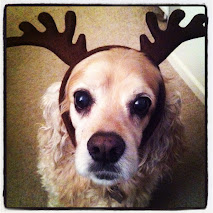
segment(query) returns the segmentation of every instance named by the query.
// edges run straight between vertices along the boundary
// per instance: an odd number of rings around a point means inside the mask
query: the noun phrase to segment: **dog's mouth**
[[[93,175],[96,178],[101,181],[102,180],[111,181],[115,181],[120,178],[119,177],[120,175],[119,176],[120,171],[119,167],[114,165],[115,164],[107,164],[97,163],[93,163],[90,167],[90,171]]]
[[[94,173],[96,177],[97,178],[101,180],[108,180],[109,181],[114,180],[118,178],[118,174],[113,172],[101,171],[99,172]]]

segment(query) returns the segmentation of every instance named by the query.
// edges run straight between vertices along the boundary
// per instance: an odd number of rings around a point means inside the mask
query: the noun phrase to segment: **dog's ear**
[[[45,154],[50,154],[51,152],[52,158],[53,158],[55,163],[58,163],[61,158],[67,153],[64,152],[72,152],[74,149],[71,142],[65,126],[62,120],[61,113],[59,109],[59,105],[58,101],[59,91],[61,85],[60,81],[56,83],[52,84],[47,90],[42,98],[41,108],[43,109],[43,116],[45,120],[45,125],[40,128],[39,131],[38,138],[39,144],[39,148],[45,152],[49,152]],[[49,150],[50,152],[47,151]]]
[[[141,161],[140,165],[141,169],[145,172],[152,172],[154,168],[157,168],[164,172],[168,172],[171,165],[179,159],[180,155],[184,151],[185,147],[183,135],[184,135],[184,128],[180,118],[181,102],[180,96],[176,94],[168,98],[165,102],[164,108],[160,109],[161,113],[157,115],[161,116],[158,121],[157,125],[154,130],[154,131],[149,133],[150,135],[146,142],[141,146],[140,153]],[[155,111],[158,111],[157,107]],[[147,129],[148,132],[151,129]]]

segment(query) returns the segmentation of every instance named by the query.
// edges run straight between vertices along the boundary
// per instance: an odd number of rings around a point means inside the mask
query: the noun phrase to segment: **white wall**
[[[179,74],[200,100],[205,104],[205,38],[201,38],[195,39],[182,43],[168,58],[169,61],[174,68]],[[191,20],[195,15],[200,13],[205,14],[205,8],[202,6],[182,6],[178,7],[170,7],[166,10],[171,14],[172,11],[179,8],[184,11],[186,15],[184,19],[180,23],[180,27],[185,27]]]

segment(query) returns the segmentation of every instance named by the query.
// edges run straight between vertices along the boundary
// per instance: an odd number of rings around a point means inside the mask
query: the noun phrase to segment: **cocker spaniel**
[[[41,175],[43,185],[49,194],[49,206],[102,207],[126,207],[139,206],[144,207],[148,205],[151,194],[159,180],[170,168],[182,150],[183,146],[182,134],[183,128],[180,119],[180,100],[178,96],[169,97],[165,88],[163,77],[156,66],[142,53],[134,50],[122,48],[113,48],[113,49],[97,53],[80,62],[73,70],[66,87],[64,100],[60,111],[58,100],[61,82],[56,83],[49,87],[42,99],[43,115],[46,122],[45,126],[40,128],[39,135],[39,144],[40,152],[38,169]],[[75,131],[76,149],[71,141],[61,118],[61,113],[70,110],[70,117]]]

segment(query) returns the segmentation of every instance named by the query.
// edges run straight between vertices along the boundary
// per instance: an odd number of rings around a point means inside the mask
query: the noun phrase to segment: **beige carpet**
[[[6,197],[5,202],[7,207],[46,207],[47,196],[41,187],[39,176],[36,172],[37,156],[37,146],[36,135],[39,124],[43,122],[42,117],[42,112],[39,107],[40,98],[48,86],[53,82],[62,80],[64,74],[68,67],[59,58],[49,51],[43,48],[26,46],[24,47],[15,47],[7,49],[7,59],[5,76],[6,80],[6,133],[5,137],[6,155],[6,166],[5,181]],[[61,33],[64,28],[64,16],[67,10],[74,10],[77,15],[77,27],[75,35],[75,41],[80,32],[86,34],[88,50],[101,46],[115,44],[128,46],[134,48],[139,49],[139,35],[145,32],[148,33],[144,18],[147,11],[154,11],[159,12],[158,7],[25,7],[21,6],[17,7],[8,7],[6,11],[7,31],[7,37],[12,36],[17,36],[22,34],[18,27],[19,23],[27,20],[34,24],[40,31],[45,29],[37,20],[38,13],[45,11],[51,13]],[[192,92],[180,78],[166,60],[160,66],[163,74],[173,78],[171,87],[178,89],[181,92],[183,101],[183,110],[182,115],[186,128],[186,139],[191,146],[183,159],[183,163],[174,168],[172,181],[163,185],[156,194],[150,208],[201,208],[205,206],[206,185],[205,176],[206,160],[205,123],[205,107],[195,96]]]

